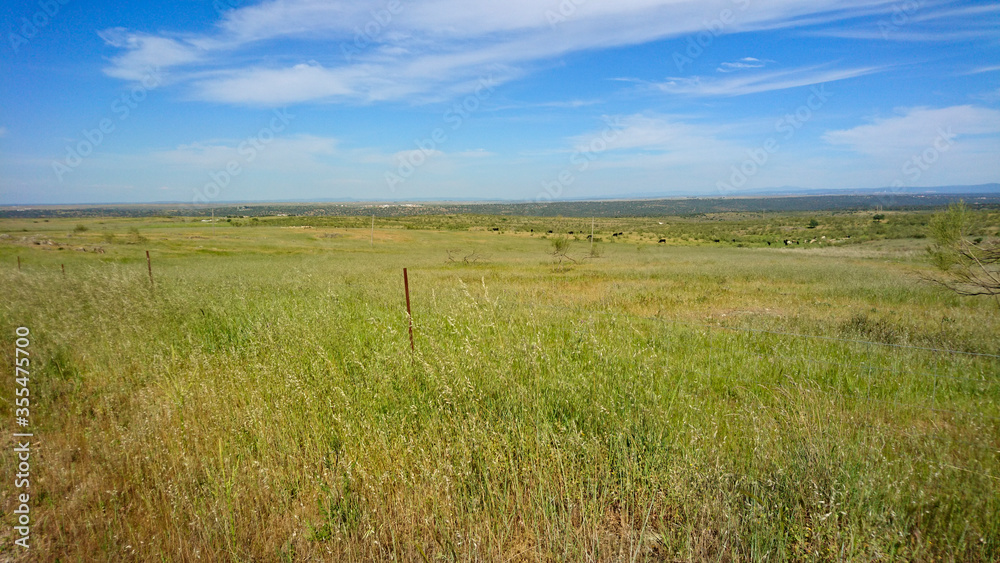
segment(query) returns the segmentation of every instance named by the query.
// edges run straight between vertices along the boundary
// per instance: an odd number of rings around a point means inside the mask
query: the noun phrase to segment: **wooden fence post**
[[[148,250],[146,250],[146,254],[148,271],[151,284],[152,285],[154,284],[153,275],[151,265],[151,261],[150,254]]]
[[[404,283],[404,287],[409,325],[409,335],[411,347],[411,351],[415,350],[413,334],[413,326],[408,285],[408,278],[407,269],[403,267]]]

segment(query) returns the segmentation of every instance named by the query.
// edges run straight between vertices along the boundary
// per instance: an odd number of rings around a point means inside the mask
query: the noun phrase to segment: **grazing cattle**
[[[767,241],[767,245],[770,246],[771,246],[771,242],[769,241]]]
[[[658,243],[664,243],[667,241],[664,239],[659,239]]]
[[[718,243],[720,242],[720,239],[713,239],[713,242]]]
[[[574,233],[573,231],[569,231],[568,234],[574,234]]]
[[[784,244],[787,245],[791,245],[792,243],[792,241],[787,239],[785,241],[784,239]]]
[[[553,232],[552,230],[548,230],[547,233],[552,234]]]

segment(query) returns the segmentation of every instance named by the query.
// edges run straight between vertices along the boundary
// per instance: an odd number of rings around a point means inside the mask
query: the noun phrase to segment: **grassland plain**
[[[367,218],[240,217],[209,224],[190,218],[5,219],[0,224],[1,329],[8,343],[19,325],[31,329],[33,452],[31,553],[13,547],[14,459],[9,431],[4,435],[1,557],[14,560],[526,560],[846,560],[991,561],[1000,558],[1000,310],[991,301],[963,299],[922,282],[928,213],[811,213],[772,215],[734,213],[692,217],[597,219],[595,253],[591,253],[589,219],[457,215],[380,218],[372,237]],[[2,421],[14,429],[13,350],[5,345]],[[409,267],[417,350],[409,351],[401,268]],[[982,210],[976,232],[995,238],[998,215]],[[566,260],[550,254],[556,236],[571,240]],[[154,285],[147,275],[144,250],[152,251]]]

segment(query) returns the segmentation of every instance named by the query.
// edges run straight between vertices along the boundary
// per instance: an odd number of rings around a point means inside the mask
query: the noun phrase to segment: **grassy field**
[[[281,561],[340,560],[636,561],[641,560],[992,561],[1000,558],[1000,312],[993,301],[961,298],[925,282],[928,212],[857,213],[841,212],[598,219],[592,252],[589,219],[457,215],[379,218],[372,238],[369,217],[224,217],[214,224],[183,218],[0,219],[2,301],[4,442],[0,560],[24,557],[14,546],[14,369],[15,328],[31,329],[31,557],[35,560]],[[415,345],[410,351],[402,274],[409,271]],[[981,211],[977,228],[983,237],[997,236],[998,214]],[[552,256],[554,238],[569,240],[567,256]],[[145,250],[151,251],[154,284],[147,273]]]

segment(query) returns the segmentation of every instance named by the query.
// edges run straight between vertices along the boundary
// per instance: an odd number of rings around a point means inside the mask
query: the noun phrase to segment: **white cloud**
[[[574,99],[572,100],[558,101],[531,103],[524,103],[505,105],[493,109],[500,110],[531,108],[548,108],[575,109],[604,103],[603,100],[582,100]]]
[[[105,69],[105,73],[112,77],[134,82],[148,80],[151,75],[158,77],[162,69],[193,63],[201,59],[203,53],[196,47],[174,39],[145,34],[130,33],[122,28],[113,28],[99,32],[99,36],[110,46],[125,50],[125,53],[111,59],[112,65]]]
[[[844,146],[854,151],[871,155],[883,156],[917,151],[930,147],[941,134],[955,135],[960,143],[964,137],[1000,133],[1000,111],[968,105],[935,109],[921,107],[902,110],[899,115],[887,118],[877,118],[871,123],[844,130],[829,131],[822,136],[828,143]],[[992,142],[996,149],[996,138]]]
[[[896,116],[873,119],[870,123],[844,130],[828,131],[822,138],[830,144],[841,146],[848,150],[838,156],[847,165],[839,170],[834,167],[827,168],[842,176],[855,176],[856,185],[870,187],[897,185],[921,186],[977,184],[995,182],[1000,175],[1000,161],[995,156],[1000,153],[1000,111],[968,105],[934,109],[921,107],[898,110]]]
[[[995,65],[991,66],[979,67],[970,71],[965,74],[978,74],[992,72],[1000,71],[1000,65]]]
[[[399,151],[393,155],[393,159],[398,163],[407,162],[423,162],[428,159],[432,159],[444,156],[445,152],[435,149],[424,150],[420,149],[413,149],[409,150]]]
[[[745,57],[735,62],[722,62],[716,71],[725,73],[756,68],[763,68],[767,63],[772,61],[761,60],[753,57]]]
[[[650,114],[634,114],[623,116],[605,117],[603,126],[586,133],[568,138],[571,166],[576,170],[628,169],[630,173],[638,169],[668,171],[673,175],[683,168],[689,175],[694,170],[701,170],[696,176],[710,176],[723,165],[742,157],[744,149],[741,144],[729,138],[732,127],[703,122],[693,116]]]
[[[300,64],[286,69],[254,68],[225,73],[196,81],[195,86],[199,97],[216,101],[260,105],[281,105],[318,99],[353,96],[362,89],[368,89],[379,82],[362,68],[327,69],[317,64]]]
[[[893,4],[891,12],[870,23],[852,24],[826,29],[804,31],[807,35],[823,37],[834,37],[851,39],[911,42],[939,42],[972,41],[998,38],[996,16],[1000,9],[1000,5],[994,4],[954,7],[954,2],[900,2]]]
[[[763,6],[743,0],[624,0],[617,2],[544,2],[517,0],[497,3],[485,0],[431,0],[419,3],[366,0],[333,3],[319,0],[273,0],[226,12],[211,33],[182,35],[152,34],[114,29],[101,32],[107,44],[124,52],[112,58],[106,74],[126,80],[137,80],[151,67],[174,73],[172,80],[189,83],[198,99],[235,104],[261,105],[313,101],[323,102],[428,99],[461,93],[488,69],[498,69],[497,82],[518,78],[539,62],[579,51],[637,44],[704,31],[705,22],[718,19],[725,9],[736,14],[735,22],[725,27],[725,33],[815,25],[856,14],[849,10],[890,10],[888,2],[874,4],[860,0],[777,0]],[[290,47],[278,39],[295,39],[295,47]]]
[[[654,84],[654,87],[666,93],[696,96],[738,96],[838,81],[880,72],[886,69],[875,67],[863,67],[847,69],[826,69],[815,67],[808,67],[720,78],[671,78],[662,83]]]
[[[492,152],[480,148],[471,150],[461,151],[454,153],[453,152],[454,156],[461,158],[470,158],[474,159],[485,158],[496,156],[496,154]]]
[[[570,141],[574,150],[583,151],[590,149],[597,139],[605,140],[608,148],[613,150],[698,151],[717,143],[716,137],[721,131],[721,127],[710,125],[697,125],[686,122],[680,116],[635,114],[605,119],[605,126],[589,133],[572,137]]]
[[[923,31],[915,29],[901,28],[886,28],[882,30],[866,28],[867,29],[840,29],[824,30],[807,32],[806,35],[817,37],[826,37],[874,41],[889,40],[903,42],[947,42],[972,41],[983,38],[983,32],[978,30],[953,30]]]
[[[173,149],[154,152],[143,158],[155,163],[176,166],[186,169],[201,170],[223,169],[232,161],[246,168],[277,170],[300,170],[304,167],[311,167],[324,158],[340,154],[338,139],[309,135],[296,135],[285,137],[276,137],[266,142],[259,140],[211,140],[180,145]]]

